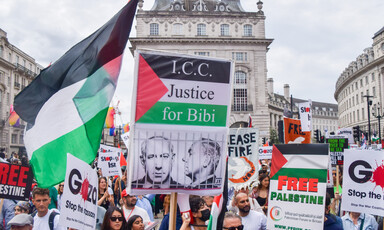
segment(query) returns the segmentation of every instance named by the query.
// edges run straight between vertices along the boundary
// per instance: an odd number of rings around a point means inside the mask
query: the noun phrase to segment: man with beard
[[[132,181],[132,188],[181,188],[182,186],[172,179],[170,173],[171,175],[172,166],[175,154],[173,150],[173,146],[168,138],[160,136],[154,136],[149,138],[142,142],[140,160],[144,168],[146,175],[142,178],[136,181]]]
[[[188,152],[183,160],[185,164],[185,175],[191,179],[191,183],[186,187],[196,189],[202,189],[217,188],[221,185],[220,180],[216,181],[215,176],[215,171],[219,163],[221,154],[221,150],[220,146],[217,142],[206,138],[202,138],[194,142],[189,149]]]
[[[266,230],[266,224],[267,220],[265,215],[263,214],[250,209],[250,204],[248,195],[244,193],[238,193],[235,198],[237,208],[238,206],[239,212],[237,213],[242,219],[242,223],[244,226],[244,230]]]
[[[123,207],[122,208],[123,213],[126,220],[128,221],[131,216],[138,215],[142,217],[144,223],[146,227],[149,222],[150,224],[150,219],[148,214],[145,209],[144,209],[137,206],[136,207],[137,197],[129,194],[128,195],[125,188],[122,192]]]

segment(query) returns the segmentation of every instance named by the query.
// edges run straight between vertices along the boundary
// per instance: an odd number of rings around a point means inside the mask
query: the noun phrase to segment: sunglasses
[[[240,225],[236,227],[232,227],[226,228],[228,227],[223,227],[223,229],[234,230],[243,230],[244,229],[244,225]]]
[[[114,216],[110,217],[110,220],[114,222],[118,220],[119,222],[120,220],[120,222],[124,220],[124,217],[112,217]]]

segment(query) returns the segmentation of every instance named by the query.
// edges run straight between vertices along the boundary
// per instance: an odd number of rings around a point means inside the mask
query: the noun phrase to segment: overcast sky
[[[266,17],[266,37],[274,39],[267,54],[268,77],[274,78],[274,91],[283,95],[283,85],[288,83],[294,97],[324,102],[337,103],[333,97],[336,82],[341,72],[366,48],[371,46],[373,34],[384,26],[383,14],[384,10],[384,0],[265,0],[263,7]],[[1,0],[0,13],[0,28],[7,32],[9,42],[21,49],[45,67],[59,58],[71,47],[99,28],[124,6],[127,1],[117,0],[12,0]],[[122,118],[124,122],[128,121],[131,101],[133,66],[133,57],[127,51],[114,100],[115,105],[120,100],[119,108],[122,112]],[[257,11],[256,0],[240,0],[245,11]],[[151,9],[154,0],[146,0],[144,4],[144,9]],[[131,31],[131,36],[135,36],[135,31]]]

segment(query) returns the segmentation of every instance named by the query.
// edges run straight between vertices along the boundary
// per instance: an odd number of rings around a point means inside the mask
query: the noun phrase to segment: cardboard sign
[[[342,128],[337,130],[336,133],[337,136],[342,136],[346,138],[348,138],[348,142],[351,144],[352,144],[356,143],[354,142],[353,131],[352,127],[348,127],[350,128]]]
[[[129,132],[128,132],[121,134],[121,137],[127,149],[129,148]]]
[[[102,175],[106,177],[110,176],[114,176],[117,175],[121,177],[122,176],[120,164],[120,156],[121,152],[120,151],[118,152],[99,152],[98,162],[98,166],[102,171]]]
[[[300,114],[301,128],[302,131],[307,132],[312,130],[312,108],[311,110],[312,103],[311,101],[307,101],[309,102],[298,103],[299,111]]]
[[[259,160],[267,159],[271,159],[272,157],[272,151],[273,147],[272,146],[268,146],[266,147],[259,147]]]
[[[333,138],[326,139],[326,143],[329,143],[330,160],[332,165],[343,165],[344,158],[344,154],[342,153],[345,151],[343,150],[348,148],[348,140],[347,138],[339,137],[331,137]]]
[[[66,175],[64,183],[64,189],[61,201],[60,219],[59,223],[61,226],[79,229],[95,229],[96,227],[98,193],[98,179],[96,171],[91,168],[87,163],[69,154],[67,156],[67,164]]]
[[[258,179],[258,167],[256,163],[258,162],[258,148],[259,130],[255,128],[231,128],[229,133],[228,144],[228,179],[229,187],[242,187],[248,185],[252,182]]]
[[[29,167],[18,165],[6,163],[0,163],[0,198],[29,201],[29,199],[31,188],[33,178],[32,171]]]
[[[232,73],[233,63],[229,60],[207,57],[186,55],[152,51],[137,51],[135,55],[136,59],[136,74],[133,98],[134,104],[131,119],[128,188],[129,194],[156,193],[163,193],[179,191],[185,193],[200,195],[216,195],[221,193],[225,168],[225,153],[227,140],[228,122],[231,107]]]
[[[345,152],[345,157],[343,173],[343,186],[342,195],[343,199],[341,209],[343,210],[357,212],[368,213],[373,215],[384,216],[384,196],[383,191],[384,185],[383,181],[384,171],[384,151],[346,149]]]
[[[274,145],[272,158],[270,187],[269,192],[267,229],[303,229],[314,230],[323,229],[325,200],[327,179],[328,157],[328,144],[308,144],[304,145],[296,144],[291,144],[287,145]]]
[[[284,117],[284,137],[285,141],[283,141],[287,144],[307,144],[311,143],[311,132],[303,132],[301,128],[301,124],[300,120],[296,119],[293,119]]]

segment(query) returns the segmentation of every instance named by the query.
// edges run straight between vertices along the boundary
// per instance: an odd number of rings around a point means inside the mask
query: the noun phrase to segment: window
[[[247,82],[247,76],[245,72],[241,71],[236,71],[235,74],[235,84],[246,84]]]
[[[206,35],[206,25],[204,24],[198,24],[197,27],[197,34],[198,36],[202,36]]]
[[[368,78],[368,76],[365,76],[365,81],[367,85],[369,83]]]
[[[247,89],[241,88],[236,88],[238,89],[234,89],[234,99],[233,106],[234,106],[233,110],[236,111],[247,111]]]
[[[32,70],[32,64],[29,64],[29,70],[33,71]]]
[[[360,87],[363,87],[363,81],[364,80],[360,79]]]
[[[150,35],[159,35],[159,24],[155,23],[151,23],[150,26]]]
[[[12,56],[10,52],[8,55],[8,61],[11,62],[12,60]]]
[[[248,25],[244,25],[244,36],[252,36],[252,25],[246,24]]]
[[[20,135],[19,144],[24,144],[23,138],[25,137],[22,135]]]
[[[173,34],[176,35],[183,35],[183,25],[179,23],[177,23],[173,25]]]
[[[247,61],[247,53],[245,52],[232,52],[232,59],[236,61]]]
[[[229,25],[227,24],[222,24],[220,27],[221,36],[229,36]]]
[[[364,108],[362,108],[362,118],[364,121],[365,117]]]
[[[372,89],[372,96],[375,97],[376,97],[376,91],[374,86]]]
[[[359,98],[357,93],[356,96],[356,104],[359,104]]]
[[[357,115],[357,121],[360,121],[359,110],[356,111]]]
[[[19,56],[16,56],[16,63],[19,64]]]
[[[26,67],[26,60],[23,60],[23,66]]]
[[[210,56],[210,52],[194,52],[195,55],[204,56]]]
[[[4,52],[3,46],[0,46],[0,59],[3,55],[3,50]]]
[[[355,106],[355,100],[353,96],[352,99],[352,106]]]
[[[365,101],[364,100],[364,96],[362,91],[361,93],[361,102]]]
[[[372,82],[375,81],[375,73],[372,73]]]
[[[11,143],[13,144],[17,144],[17,134],[12,134],[11,137]]]
[[[355,82],[355,87],[357,91],[358,88],[358,82]]]

